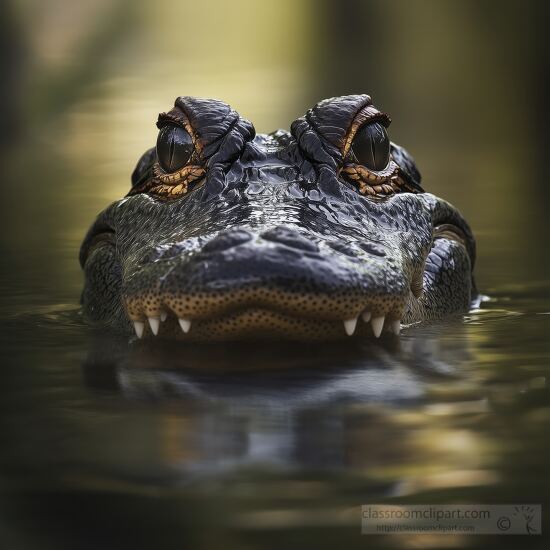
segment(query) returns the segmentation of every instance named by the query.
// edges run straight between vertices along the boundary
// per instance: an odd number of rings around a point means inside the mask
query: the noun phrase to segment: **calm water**
[[[482,309],[444,323],[405,330],[400,341],[361,347],[340,346],[323,349],[314,346],[193,348],[130,342],[85,327],[74,304],[53,304],[35,311],[5,314],[2,330],[4,362],[2,392],[2,536],[15,548],[219,548],[252,548],[257,544],[277,546],[298,540],[302,545],[363,547],[367,542],[359,533],[359,505],[366,503],[547,503],[548,489],[550,399],[548,380],[549,287],[497,290]],[[367,541],[381,547],[516,547],[516,537],[414,537],[406,539],[394,536]]]
[[[240,4],[229,12],[219,3],[208,23],[212,36],[224,36],[224,48],[200,35],[201,24],[185,25],[186,33],[165,32],[170,20],[201,21],[203,4],[111,2],[104,15],[118,32],[94,17],[92,3],[54,2],[58,10],[20,8],[20,33],[37,73],[19,93],[23,107],[2,154],[1,306],[2,378],[0,393],[0,547],[29,550],[54,549],[324,547],[438,548],[547,547],[547,537],[361,537],[359,505],[370,503],[548,503],[550,492],[550,290],[547,250],[548,221],[545,152],[537,155],[537,103],[531,100],[533,55],[524,3],[507,3],[496,18],[488,3],[433,3],[424,11],[403,2],[371,2],[356,20],[375,32],[324,33],[340,12],[328,5],[313,11],[309,3]],[[359,91],[373,92],[376,104],[394,117],[390,137],[411,149],[424,175],[426,189],[450,200],[464,212],[478,239],[477,285],[488,298],[477,311],[439,323],[404,330],[400,340],[341,346],[210,346],[206,348],[130,341],[91,329],[82,323],[77,304],[82,281],[77,259],[79,243],[96,213],[127,192],[131,170],[139,155],[154,143],[156,114],[169,108],[176,95],[190,94],[225,98],[263,132],[286,126],[322,97]],[[550,517],[543,507],[543,532],[550,532]],[[322,63],[336,63],[338,79]],[[485,11],[490,15],[491,34],[483,24]],[[79,37],[92,39],[79,50]]]

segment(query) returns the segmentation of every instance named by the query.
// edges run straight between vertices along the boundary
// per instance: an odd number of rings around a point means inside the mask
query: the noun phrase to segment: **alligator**
[[[84,316],[90,323],[136,334],[138,338],[174,338],[190,341],[247,340],[252,339],[314,341],[399,335],[402,326],[468,311],[478,296],[473,276],[475,241],[471,229],[458,210],[447,202],[423,190],[420,173],[410,153],[388,139],[389,116],[376,108],[369,95],[351,95],[323,100],[292,123],[290,130],[257,135],[252,124],[223,101],[179,96],[172,109],[159,115],[157,145],[143,154],[132,174],[130,192],[100,213],[84,239],[79,256],[85,279],[81,300]]]

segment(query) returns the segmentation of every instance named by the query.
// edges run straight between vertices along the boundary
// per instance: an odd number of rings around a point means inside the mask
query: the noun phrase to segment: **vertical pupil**
[[[358,132],[352,143],[352,150],[358,162],[370,169],[378,171],[383,170],[387,165],[389,161],[390,151],[390,143],[384,126],[377,122],[373,122],[362,127]]]
[[[191,137],[187,131],[183,128],[171,124],[165,126],[160,130],[157,141],[157,156],[162,169],[168,172],[173,172],[183,167],[188,161],[193,151],[193,142]]]

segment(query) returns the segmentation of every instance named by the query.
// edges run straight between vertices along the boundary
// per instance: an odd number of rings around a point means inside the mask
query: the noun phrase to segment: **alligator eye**
[[[388,164],[390,157],[390,142],[385,128],[380,122],[373,122],[362,127],[357,131],[352,143],[352,150],[358,162],[364,166],[372,170],[379,171],[383,170]]]
[[[175,125],[170,124],[163,127],[159,133],[156,147],[157,155],[160,165],[165,172],[173,172],[183,167],[189,160],[194,148],[192,139],[189,133],[183,128]]]

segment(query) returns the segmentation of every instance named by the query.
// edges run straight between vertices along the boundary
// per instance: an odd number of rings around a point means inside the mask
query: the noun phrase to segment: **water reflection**
[[[261,537],[274,530],[283,534],[295,529],[318,544],[321,528],[331,527],[330,537],[345,536],[350,548],[363,544],[358,534],[358,505],[367,502],[509,502],[544,502],[548,483],[545,466],[550,456],[544,433],[550,421],[550,395],[546,374],[548,315],[548,286],[541,286],[537,292],[501,291],[464,321],[460,318],[406,329],[401,338],[355,346],[181,346],[176,343],[135,341],[91,330],[81,323],[78,311],[60,306],[46,313],[20,314],[4,323],[1,332],[7,362],[2,399],[9,427],[2,431],[3,469],[13,503],[7,516],[20,534],[23,518],[48,517],[48,526],[39,529],[41,543],[28,543],[26,548],[44,548],[43,540],[58,541],[61,518],[70,518],[72,529],[63,535],[76,544],[91,539],[82,512],[88,505],[96,518],[96,536],[106,537],[113,517],[139,534],[141,548],[159,541],[165,528],[173,535],[162,543],[171,548],[178,536],[197,536],[206,547],[218,547],[207,540],[211,528],[217,537]],[[136,525],[132,509],[148,516],[150,529]],[[478,540],[456,538],[452,545],[476,547]],[[388,539],[381,547],[403,547],[403,540]],[[441,544],[438,538],[424,540],[423,547]],[[127,547],[129,541],[121,531],[118,547]],[[517,332],[525,334],[525,346],[517,345]],[[20,339],[34,342],[22,349]]]
[[[384,344],[326,346],[300,345],[230,345],[182,347],[177,343],[136,341],[129,345],[125,339],[99,333],[94,334],[90,353],[83,367],[87,386],[99,392],[118,392],[127,400],[168,405],[178,411],[163,418],[159,427],[159,450],[167,464],[181,472],[222,472],[253,465],[304,468],[365,468],[381,458],[371,450],[365,453],[361,447],[383,436],[386,441],[382,454],[407,455],[400,447],[404,440],[402,430],[392,419],[399,408],[415,405],[425,400],[428,385],[464,378],[462,365],[471,359],[468,339],[461,339],[461,346],[441,344],[441,333],[465,331],[460,319],[435,327],[411,329],[413,334],[400,340],[389,337]]]

